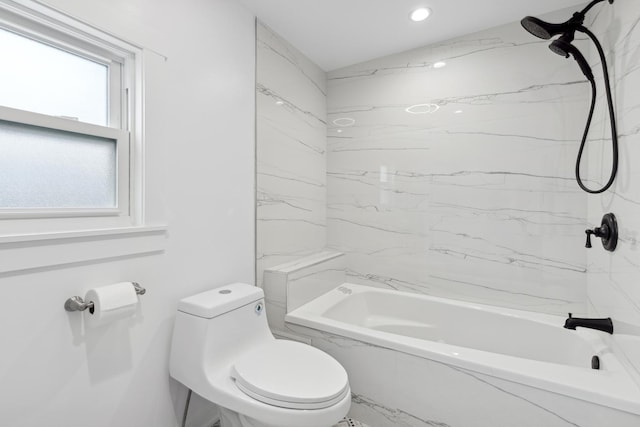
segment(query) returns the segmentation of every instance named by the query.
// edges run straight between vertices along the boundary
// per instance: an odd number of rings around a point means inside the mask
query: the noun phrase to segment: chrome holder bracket
[[[69,312],[78,311],[84,311],[87,309],[93,310],[94,306],[94,302],[86,302],[79,296],[74,296],[68,299],[67,299],[64,305],[65,310]]]
[[[69,298],[65,301],[64,308],[67,312],[80,311],[84,311],[88,309],[93,313],[94,307],[94,302],[90,301],[86,302],[82,297],[78,296],[74,296]],[[136,282],[131,282],[135,290],[136,294],[140,295],[144,295],[146,293],[146,289],[141,286]]]

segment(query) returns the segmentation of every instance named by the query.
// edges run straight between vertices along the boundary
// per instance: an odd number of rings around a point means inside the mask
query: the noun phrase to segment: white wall
[[[617,217],[619,229],[619,241],[615,252],[608,252],[603,249],[599,239],[593,242],[593,248],[588,251],[588,297],[593,316],[612,317],[614,324],[613,340],[630,365],[632,374],[640,381],[640,291],[640,258],[638,240],[640,236],[640,129],[640,39],[640,4],[636,2],[617,1],[612,5],[604,2],[593,9],[590,18],[596,18],[589,26],[603,45],[609,66],[616,110],[620,150],[618,175],[613,187],[603,195],[589,195],[589,228],[600,225],[602,215],[612,211]],[[602,182],[607,182],[611,168],[611,149],[609,120],[606,110],[606,101],[599,58],[593,44],[590,49],[590,62],[595,73],[599,92],[598,105],[587,149],[589,164],[584,177]],[[594,189],[598,186],[594,183],[589,183]]]
[[[88,426],[178,426],[186,391],[168,377],[168,354],[177,299],[233,281],[254,282],[254,17],[234,0],[137,1],[119,0],[49,0],[50,5],[145,48],[147,170],[148,190],[164,202],[150,208],[169,221],[165,252],[153,255],[128,257],[0,275],[2,294],[0,306],[0,425],[16,427],[45,425],[75,427]],[[63,303],[71,295],[84,295],[87,289],[123,280],[137,280],[149,291],[142,298],[142,313],[135,319],[94,331],[83,331],[80,313],[65,313]],[[0,246],[0,256],[7,256],[9,248]],[[168,57],[166,62],[152,50]]]
[[[549,57],[548,42],[531,37],[517,22],[437,44],[329,72],[328,89],[328,247],[347,253],[348,279],[357,283],[551,313],[584,312],[586,296],[586,254],[583,246],[587,199],[572,179],[577,142],[587,109],[588,86],[575,63]],[[432,113],[410,114],[405,109],[419,104],[434,104]],[[353,126],[341,127],[332,124],[338,118],[355,119]],[[432,66],[439,61],[447,62],[443,69]]]
[[[257,120],[257,280],[261,284],[263,269],[322,250],[326,244],[326,74],[301,53],[260,22],[257,29],[257,80],[256,84]]]

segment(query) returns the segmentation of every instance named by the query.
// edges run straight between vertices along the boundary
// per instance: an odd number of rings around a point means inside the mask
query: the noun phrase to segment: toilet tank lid
[[[204,318],[213,318],[263,298],[264,294],[262,289],[255,286],[242,283],[233,283],[188,297],[183,299],[178,302],[178,311]]]

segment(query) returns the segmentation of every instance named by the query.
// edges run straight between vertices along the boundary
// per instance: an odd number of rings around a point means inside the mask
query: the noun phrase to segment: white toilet
[[[262,289],[246,284],[236,283],[185,298],[179,302],[172,342],[170,361],[170,375],[204,398],[218,405],[221,409],[223,427],[330,427],[345,416],[350,406],[350,390],[346,371],[334,358],[315,348],[298,342],[275,339],[268,328]]]

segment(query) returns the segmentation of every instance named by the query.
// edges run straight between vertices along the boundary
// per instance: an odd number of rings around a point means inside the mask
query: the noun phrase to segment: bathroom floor
[[[369,427],[369,426],[359,421],[355,420],[351,418],[345,417],[345,418],[335,425],[334,427]]]
[[[351,418],[345,417],[344,419],[339,422],[335,425],[332,427],[369,427],[369,426],[359,421],[355,420]],[[212,427],[220,427],[220,423],[219,421],[215,423]]]

